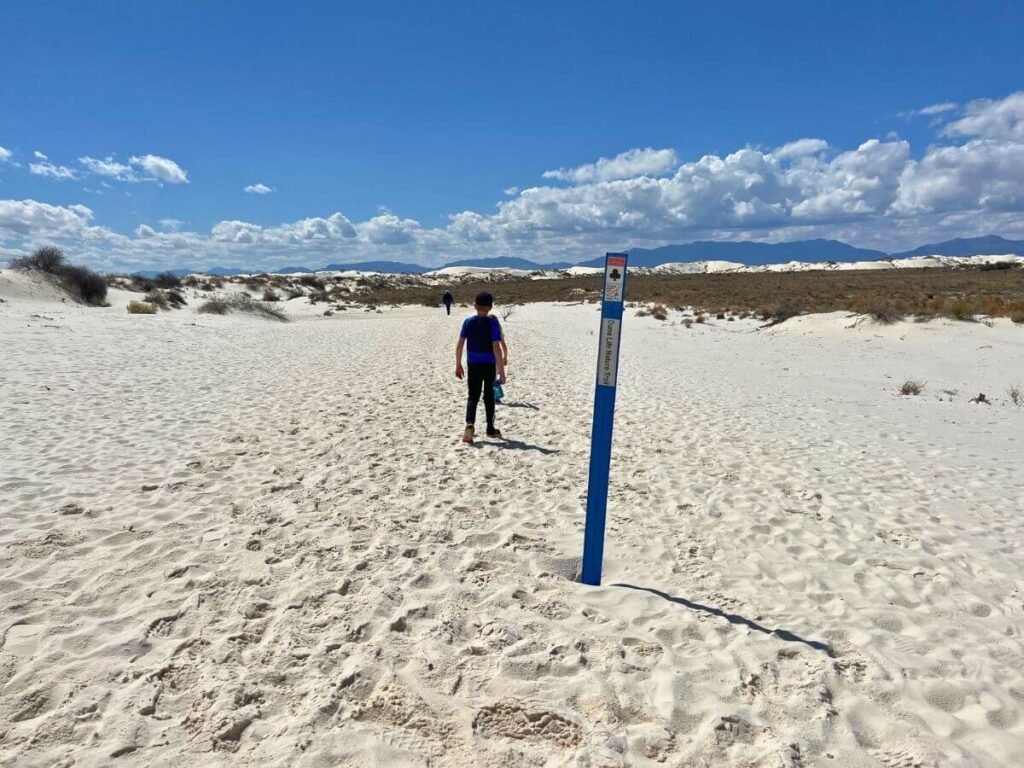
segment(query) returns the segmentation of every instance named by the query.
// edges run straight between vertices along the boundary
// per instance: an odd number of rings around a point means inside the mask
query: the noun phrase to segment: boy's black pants
[[[467,425],[474,425],[479,400],[482,386],[488,430],[494,430],[495,406],[493,383],[496,377],[496,363],[468,363],[467,368],[468,394],[466,421]]]

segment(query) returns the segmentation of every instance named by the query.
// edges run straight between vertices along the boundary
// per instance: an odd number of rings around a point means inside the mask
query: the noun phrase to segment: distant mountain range
[[[633,249],[629,251],[629,264],[633,267],[653,267],[668,263],[721,260],[740,263],[751,266],[766,264],[783,263],[791,261],[816,262],[834,261],[841,262],[879,260],[888,257],[884,252],[854,247],[836,240],[815,239],[811,240],[777,243],[702,241],[679,245],[670,245],[652,249]],[[599,267],[604,265],[604,257],[579,264],[585,266]]]
[[[932,255],[963,256],[998,254],[1005,254],[1024,255],[1024,240],[1010,240],[994,235],[972,238],[959,238],[936,244],[928,244],[909,251],[893,254],[891,258],[903,258]]]
[[[714,241],[700,241],[651,249],[634,248],[629,251],[631,266],[655,267],[666,263],[722,260],[741,263],[750,266],[791,262],[846,262],[933,255],[962,256],[989,254],[1014,254],[1024,256],[1024,240],[1010,240],[994,235],[972,238],[959,238],[934,244],[927,244],[909,251],[890,254],[875,250],[858,248],[836,240],[819,239],[777,243]],[[284,274],[347,270],[401,274],[422,274],[439,268],[392,261],[366,261],[351,263],[331,263],[317,270],[301,266],[288,266],[274,272]],[[481,267],[530,270],[565,269],[575,265],[569,262],[541,263],[518,257],[501,257],[459,260],[447,263],[443,267]],[[244,270],[214,266],[203,273],[208,275],[227,276],[250,273]],[[604,265],[604,256],[579,263],[577,266],[600,267]],[[194,270],[172,270],[176,275],[191,274]],[[153,270],[138,273],[147,277],[153,277],[158,271]]]

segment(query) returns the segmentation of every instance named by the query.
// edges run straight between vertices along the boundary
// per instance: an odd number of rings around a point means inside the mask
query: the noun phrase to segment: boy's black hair
[[[493,307],[493,296],[488,292],[481,292],[476,297],[474,302],[476,306],[489,307]]]

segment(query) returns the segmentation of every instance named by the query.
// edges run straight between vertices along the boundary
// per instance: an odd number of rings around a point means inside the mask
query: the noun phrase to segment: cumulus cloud
[[[122,181],[135,182],[140,180],[130,165],[120,163],[110,156],[102,160],[86,156],[78,158],[79,162],[92,174],[111,178]]]
[[[674,149],[633,148],[611,158],[600,157],[595,163],[582,165],[574,168],[550,170],[543,173],[544,178],[580,183],[599,182],[647,176],[659,176],[668,172],[679,162]]]
[[[33,155],[36,159],[43,160],[47,160],[49,159],[47,155],[38,150],[33,151]]]
[[[156,155],[149,154],[141,156],[133,156],[129,161],[133,166],[137,166],[156,181],[171,184],[183,184],[190,183],[187,174],[175,161]]]
[[[402,219],[391,213],[382,213],[363,223],[359,229],[360,233],[371,243],[381,245],[393,245],[409,243],[421,230],[420,222],[410,219]]]
[[[29,200],[0,200],[0,234],[23,236],[27,235],[57,237],[82,235],[93,217],[92,210],[83,205],[60,206]]]
[[[9,162],[14,154],[11,151],[7,149],[0,145],[0,162]]]
[[[829,148],[828,143],[821,139],[811,138],[806,138],[787,143],[773,152],[774,156],[780,159],[788,159],[812,155],[825,151]]]
[[[469,210],[451,214],[444,225],[429,227],[386,209],[363,221],[353,221],[340,212],[269,225],[232,219],[216,223],[208,233],[182,232],[176,220],[161,221],[162,231],[144,223],[128,237],[91,224],[92,212],[83,206],[50,206],[32,201],[1,201],[0,244],[24,248],[37,238],[63,239],[96,264],[116,263],[117,267],[230,265],[267,269],[289,262],[310,264],[384,257],[433,264],[457,254],[526,256],[540,260],[581,258],[613,250],[701,239],[743,239],[770,240],[834,237],[865,246],[899,248],[947,237],[997,232],[1012,237],[1024,237],[1024,96],[1016,93],[1003,99],[970,102],[956,120],[939,129],[938,142],[913,155],[910,144],[894,135],[869,139],[852,148],[837,148],[820,138],[799,138],[769,151],[752,147],[681,161],[673,150],[635,149],[588,164],[545,174],[561,183],[509,189],[489,212]],[[141,179],[152,178],[138,157],[127,161],[82,159],[83,168],[113,180],[131,174]]]
[[[137,183],[145,181],[172,184],[189,184],[188,173],[172,160],[152,154],[145,155],[130,157],[127,163],[120,162],[111,156],[100,159],[89,156],[78,157],[79,163],[91,174],[129,183]]]
[[[172,218],[161,218],[158,223],[166,230],[173,231],[178,231],[184,223],[183,221]]]
[[[265,195],[275,191],[274,189],[261,183],[244,186],[244,192],[252,194]]]
[[[35,175],[50,177],[60,180],[73,180],[78,178],[78,174],[75,170],[65,166],[60,165],[56,165],[48,161],[37,162],[29,165],[30,172]]]
[[[1024,142],[1024,91],[1020,91],[998,100],[983,99],[972,101],[966,105],[963,117],[948,124],[943,131],[943,135],[949,137],[972,137],[1017,142]]]

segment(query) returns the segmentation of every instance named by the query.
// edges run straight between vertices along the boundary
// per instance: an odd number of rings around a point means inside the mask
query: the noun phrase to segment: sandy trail
[[[150,317],[10,302],[0,308],[5,354],[0,389],[0,606],[0,760],[17,765],[221,765],[885,765],[1008,765],[1024,761],[1024,603],[1022,410],[1002,395],[1024,368],[1024,333],[1014,327],[935,323],[881,329],[836,316],[803,318],[766,332],[742,322],[685,327],[631,317],[625,322],[604,588],[573,583],[581,542],[597,317],[594,306],[519,308],[506,325],[512,374],[498,420],[509,441],[461,447],[462,388],[450,372],[457,317],[422,308],[305,319],[288,325],[183,312]],[[902,399],[894,392],[910,376],[929,380],[924,397]],[[996,401],[991,407],[966,402],[980,390]]]

